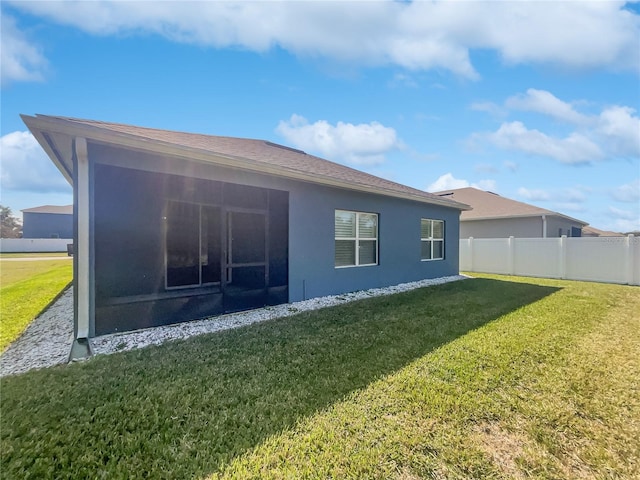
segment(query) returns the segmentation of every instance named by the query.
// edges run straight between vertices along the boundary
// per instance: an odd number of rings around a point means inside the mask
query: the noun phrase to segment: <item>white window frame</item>
[[[422,253],[420,253],[421,259],[422,262],[444,260],[445,256],[445,224],[444,220],[435,219],[421,218],[420,229],[421,241],[420,248],[420,252],[422,252],[422,244],[425,242],[430,242],[431,248],[431,258],[422,258]],[[431,237],[422,237],[422,222],[425,221],[431,222]],[[442,238],[433,238],[434,224],[437,222],[442,223]],[[442,257],[434,257],[434,248],[435,242],[442,242]]]
[[[340,209],[336,209],[334,215],[334,267],[337,269],[379,265],[379,214],[371,212],[364,212]],[[355,237],[338,237],[335,233],[335,214],[339,213],[339,212],[351,214],[355,214],[355,226],[356,233]],[[353,241],[355,250],[355,264],[351,265],[335,265],[335,242],[340,240],[343,241]],[[375,238],[360,238],[360,231],[359,220],[361,215],[373,215],[376,219],[376,234]],[[375,263],[360,264],[360,254],[359,256],[360,241],[371,241],[375,242]]]

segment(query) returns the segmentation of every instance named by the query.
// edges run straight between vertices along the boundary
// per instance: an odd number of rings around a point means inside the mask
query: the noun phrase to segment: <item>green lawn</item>
[[[65,259],[60,260],[32,261],[0,261],[0,352],[4,351],[8,345],[18,337],[35,317],[55,298],[72,279],[72,262]]]
[[[23,253],[17,252],[0,252],[0,259],[5,258],[19,258],[42,257],[68,257],[68,254],[65,252],[21,252]]]
[[[640,322],[640,295],[637,287],[523,278],[485,276],[475,279],[366,300],[239,329],[29,373],[1,379],[0,470],[6,478],[387,478],[409,480],[423,478],[634,478],[640,477]]]

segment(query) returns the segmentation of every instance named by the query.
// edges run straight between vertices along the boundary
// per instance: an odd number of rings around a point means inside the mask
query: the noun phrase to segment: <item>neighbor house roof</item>
[[[470,205],[474,209],[462,212],[461,217],[461,221],[469,221],[502,218],[531,217],[539,217],[543,215],[560,217],[586,226],[589,223],[556,212],[518,201],[503,197],[495,193],[478,189],[471,187],[436,192],[435,195],[447,198]]]
[[[45,205],[21,210],[24,213],[35,213],[58,214],[73,214],[73,205],[58,206],[54,205]]]
[[[302,151],[263,140],[216,136],[156,129],[113,123],[64,117],[38,115],[34,117],[23,115],[22,119],[70,183],[72,182],[72,146],[74,138],[81,137],[93,142],[119,146],[207,163],[263,173],[320,184],[402,198],[464,210],[471,208],[462,203],[394,182],[311,155]]]
[[[624,233],[602,230],[601,230],[591,226],[587,226],[582,229],[582,236],[589,237],[607,237],[620,236],[624,236]]]

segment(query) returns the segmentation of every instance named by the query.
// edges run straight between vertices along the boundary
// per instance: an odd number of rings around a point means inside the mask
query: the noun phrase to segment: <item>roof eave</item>
[[[45,131],[70,136],[71,138],[80,137],[99,143],[122,146],[137,150],[198,161],[204,163],[247,170],[257,173],[267,174],[324,185],[399,198],[456,209],[462,211],[471,210],[470,206],[459,202],[427,198],[416,194],[398,192],[380,187],[375,187],[341,180],[331,177],[309,173],[258,162],[242,157],[220,154],[192,147],[156,140],[146,139],[138,136],[74,122],[65,119],[38,115],[34,116],[21,115],[22,119],[37,139],[46,152],[70,183],[72,183],[71,169],[67,170],[65,159],[60,159],[44,136]]]
[[[45,135],[45,129],[40,125],[44,119],[20,114],[22,119],[43,149],[70,185],[73,185],[72,165],[67,165],[64,158],[60,158],[59,154],[47,139]]]
[[[588,223],[556,212],[550,212],[539,213],[525,214],[513,215],[493,216],[489,216],[469,218],[461,218],[461,222],[479,221],[488,220],[505,220],[517,218],[532,218],[546,216],[552,216],[562,218],[570,221],[576,223],[580,224],[584,226],[588,225]]]

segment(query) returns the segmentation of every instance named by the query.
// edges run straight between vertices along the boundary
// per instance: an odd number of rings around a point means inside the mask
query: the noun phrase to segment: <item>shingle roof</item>
[[[582,236],[587,237],[599,237],[624,236],[624,234],[619,232],[608,231],[595,228],[596,227],[587,226],[582,229]]]
[[[42,206],[34,207],[26,209],[20,210],[24,213],[36,213],[59,214],[73,214],[73,205],[58,206],[54,205],[44,205]]]
[[[349,188],[365,187],[383,195],[409,198],[428,203],[443,205],[461,210],[467,209],[468,206],[433,194],[388,180],[330,161],[308,154],[302,151],[263,140],[208,135],[156,129],[115,123],[64,117],[38,115],[34,117],[23,116],[24,121],[33,132],[37,120],[48,120],[71,128],[75,126],[83,128],[86,133],[94,132],[107,133],[122,139],[136,139],[148,146],[161,145],[196,150],[206,155],[206,160],[216,163],[216,157],[223,157],[237,160],[235,167],[259,170],[268,167],[270,172],[284,176],[293,176],[317,183],[326,183],[337,182]]]
[[[586,225],[587,223],[559,213],[532,205],[507,198],[491,192],[485,191],[471,187],[457,189],[433,193],[434,194],[470,205],[474,210],[461,212],[461,221],[465,221],[498,218],[525,217],[547,215],[559,216]]]

